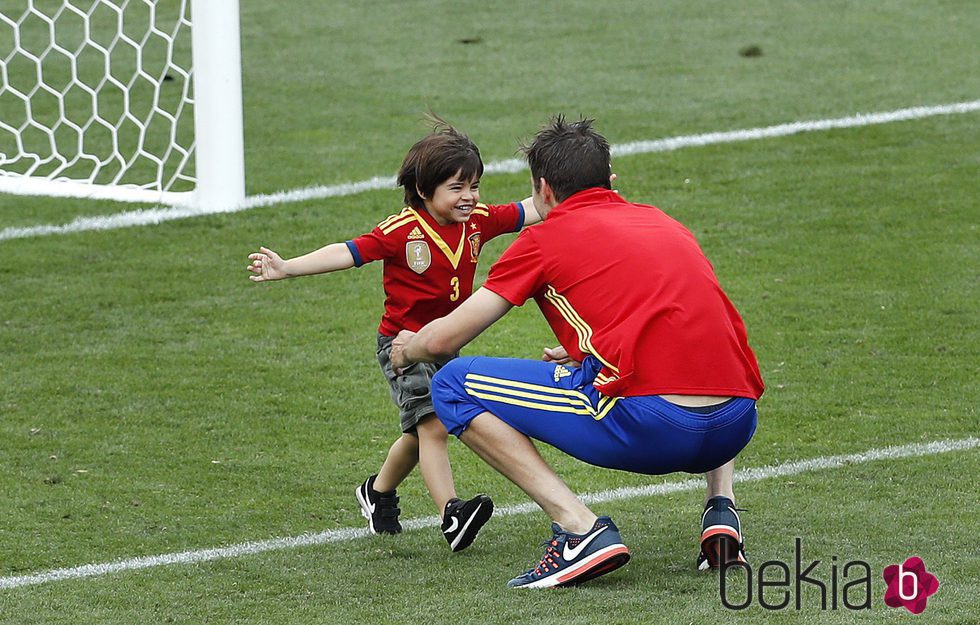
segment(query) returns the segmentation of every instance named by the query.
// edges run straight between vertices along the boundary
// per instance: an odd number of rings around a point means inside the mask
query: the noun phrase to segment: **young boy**
[[[448,361],[415,364],[402,371],[393,370],[389,360],[393,338],[402,330],[416,331],[429,322],[448,314],[471,295],[480,249],[486,241],[540,221],[530,198],[507,205],[490,206],[478,203],[483,164],[477,146],[455,128],[436,118],[434,131],[411,147],[397,175],[397,184],[404,189],[405,209],[383,221],[370,232],[349,241],[331,244],[305,255],[287,260],[265,247],[250,256],[251,281],[259,282],[336,271],[383,259],[383,281],[386,299],[378,336],[377,358],[390,387],[391,397],[400,410],[402,434],[391,446],[382,467],[356,490],[357,500],[372,533],[400,533],[397,487],[418,463],[426,486],[442,517],[442,530],[453,552],[469,546],[493,512],[493,502],[484,494],[464,502],[456,496],[447,449],[448,433],[435,415],[429,391],[432,375]]]

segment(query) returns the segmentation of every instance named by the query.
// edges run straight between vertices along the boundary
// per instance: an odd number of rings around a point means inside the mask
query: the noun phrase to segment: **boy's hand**
[[[256,282],[279,280],[288,277],[285,268],[285,262],[276,252],[264,247],[260,247],[260,252],[251,254],[248,258],[251,262],[247,269],[256,275],[250,275],[249,279]]]
[[[543,353],[542,360],[546,362],[553,362],[557,364],[569,364],[574,367],[579,367],[581,363],[572,359],[568,354],[564,347],[560,346],[553,348],[544,348]]]

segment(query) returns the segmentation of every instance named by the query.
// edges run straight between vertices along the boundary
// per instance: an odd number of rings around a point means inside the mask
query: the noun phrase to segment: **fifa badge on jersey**
[[[409,241],[406,245],[406,260],[409,268],[418,274],[422,274],[428,269],[432,262],[432,258],[429,246],[425,241]]]
[[[477,263],[480,251],[481,235],[479,231],[477,231],[468,236],[468,240],[471,254],[471,262]]]
[[[571,373],[568,369],[561,365],[557,365],[554,372],[554,381],[557,382],[562,378],[567,377],[571,375]]]

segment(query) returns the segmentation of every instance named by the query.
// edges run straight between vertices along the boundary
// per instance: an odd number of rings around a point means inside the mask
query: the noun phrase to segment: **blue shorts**
[[[433,377],[431,391],[436,414],[450,433],[460,436],[476,416],[488,411],[526,436],[549,444],[583,461],[598,466],[646,474],[664,474],[679,471],[701,473],[717,468],[735,457],[748,443],[755,431],[757,420],[755,401],[747,398],[737,398],[703,414],[673,404],[657,396],[609,397],[601,394],[591,385],[601,365],[591,356],[578,368],[537,361],[481,357],[462,357],[449,362]]]

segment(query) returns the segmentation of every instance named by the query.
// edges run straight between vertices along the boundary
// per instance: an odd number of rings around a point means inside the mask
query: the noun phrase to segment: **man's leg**
[[[447,428],[483,459],[527,493],[553,520],[552,534],[537,565],[508,582],[509,587],[534,588],[577,585],[613,571],[627,563],[630,555],[615,524],[607,517],[598,517],[581,502],[538,453],[529,435],[551,443],[557,437],[585,456],[597,442],[603,450],[603,435],[608,439],[610,433],[594,427],[596,408],[592,398],[570,380],[583,375],[552,364],[517,360],[467,357],[454,360],[439,371],[433,379],[432,396],[437,415]],[[561,443],[558,448],[570,453]]]
[[[707,489],[705,499],[705,503],[713,497],[720,496],[729,498],[733,503],[735,499],[733,489],[734,459],[721,466],[713,470],[706,473]]]
[[[740,452],[754,434],[757,421],[757,413],[754,401],[744,398],[736,398],[706,418],[728,420],[727,426],[712,429],[705,442],[703,454],[703,462],[715,462],[730,458],[723,464],[706,473],[706,490],[704,507],[701,518],[701,548],[697,560],[698,569],[704,570],[722,567],[727,565],[747,562],[740,515],[741,509],[736,508],[733,481],[735,459],[731,457]]]
[[[557,525],[540,561],[535,567],[509,581],[507,586],[515,588],[538,588],[577,585],[618,569],[630,560],[630,552],[622,542],[618,529],[608,517],[598,517],[583,504],[542,458],[530,439],[487,411],[472,419],[468,429],[461,434],[460,439],[494,468],[511,480],[533,499]]]
[[[733,485],[734,459],[721,466],[706,473],[707,486],[702,523],[701,550],[697,559],[697,569],[702,570],[715,569],[730,563],[746,562],[740,519],[734,501]]]
[[[587,508],[543,459],[529,438],[488,412],[484,412],[473,419],[459,438],[489,464],[529,495],[562,529],[575,534],[584,534],[592,528],[598,516]]]

